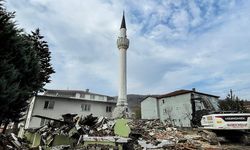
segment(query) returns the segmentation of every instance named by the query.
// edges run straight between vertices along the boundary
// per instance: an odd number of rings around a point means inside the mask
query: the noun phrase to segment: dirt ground
[[[219,149],[224,150],[250,150],[250,145],[248,146],[247,146],[243,144],[239,142],[241,141],[233,141],[223,140],[219,140],[221,145]],[[186,130],[182,132],[186,132],[186,134],[194,135],[198,134],[197,130],[196,129],[194,130]],[[212,148],[208,150],[213,150],[213,148]]]
[[[250,146],[246,146],[238,142],[229,142],[231,143],[227,142],[222,142],[221,145],[222,149],[225,150],[250,150]]]

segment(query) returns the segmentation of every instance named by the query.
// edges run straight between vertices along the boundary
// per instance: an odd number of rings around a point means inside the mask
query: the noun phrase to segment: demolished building
[[[95,116],[101,116],[110,118],[112,116],[112,112],[116,104],[116,102],[114,98],[106,95],[98,94],[90,92],[88,89],[86,91],[74,90],[47,90],[43,95],[39,95],[35,97],[30,102],[28,111],[26,116],[24,128],[36,128],[45,125],[49,121],[48,119],[33,117],[35,115],[39,115],[43,116],[57,119],[61,117],[61,114],[70,113],[77,114],[85,116],[91,114]]]

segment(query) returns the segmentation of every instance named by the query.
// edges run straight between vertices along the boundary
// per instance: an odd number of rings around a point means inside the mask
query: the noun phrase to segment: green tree
[[[37,29],[29,35],[29,38],[32,43],[32,48],[36,50],[39,60],[39,64],[40,68],[39,73],[39,77],[37,83],[38,81],[39,85],[38,83],[39,87],[41,93],[42,91],[43,93],[45,84],[50,82],[50,75],[55,72],[50,62],[51,60],[51,53],[49,50],[49,48],[47,42],[43,40],[44,37],[40,34],[40,30],[38,29]]]
[[[4,123],[5,127],[9,122],[17,122],[22,115],[22,113],[27,109],[28,103],[28,99],[36,95],[39,91],[43,91],[44,85],[49,82],[50,74],[55,73],[50,63],[50,54],[47,43],[43,40],[43,36],[41,36],[38,29],[30,35],[25,34],[21,28],[18,28],[14,21],[15,14],[11,12],[7,12],[2,4],[2,0],[0,0],[0,124]]]
[[[219,106],[222,111],[233,111],[242,112],[246,112],[246,108],[244,106],[244,101],[242,100],[237,96],[233,95],[233,93],[231,89],[230,92],[226,97],[224,100],[220,100],[219,102]]]

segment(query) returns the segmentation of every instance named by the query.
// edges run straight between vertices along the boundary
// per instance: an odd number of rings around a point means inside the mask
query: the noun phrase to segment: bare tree
[[[173,117],[172,111],[173,113],[173,108],[171,107],[167,107],[163,109],[163,114],[166,114],[167,118],[165,121],[170,124],[174,126],[175,123],[173,118],[172,115]]]
[[[184,113],[184,119],[188,119],[192,125],[192,110],[191,110],[189,105],[187,104],[183,104],[185,112]]]
[[[192,118],[192,111],[188,108],[190,108],[188,104],[184,104],[184,111],[185,109],[184,116],[185,116],[184,119],[186,119],[186,118],[190,120],[191,122]]]

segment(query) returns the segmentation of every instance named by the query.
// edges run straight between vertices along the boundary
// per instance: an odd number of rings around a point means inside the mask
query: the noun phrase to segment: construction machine
[[[240,141],[248,145],[250,144],[250,113],[242,113],[235,111],[221,111],[218,104],[218,97],[212,98],[214,97],[204,95],[200,95],[195,93],[195,92],[191,95],[192,111],[192,118],[191,122],[193,127],[198,127],[200,130],[201,128],[200,132],[203,137],[208,137],[209,142],[214,144],[218,143],[218,139],[223,139],[218,137],[222,137],[227,140],[234,140]]]
[[[213,141],[216,142],[218,136],[219,137],[223,137],[229,140],[235,140],[240,141],[245,144],[248,145],[250,144],[250,113],[246,113],[228,112],[216,112],[218,113],[214,113],[207,115],[202,116],[201,123],[202,128],[205,129],[202,131],[206,130],[205,133],[206,134],[210,132],[210,135],[214,133]]]

